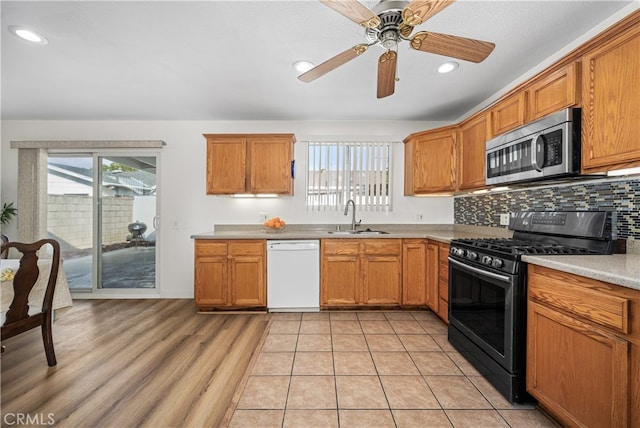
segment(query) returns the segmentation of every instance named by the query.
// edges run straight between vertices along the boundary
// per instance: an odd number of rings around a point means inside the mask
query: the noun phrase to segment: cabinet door
[[[481,188],[485,186],[486,168],[486,144],[488,132],[488,114],[484,113],[461,125],[461,140],[459,145],[460,159],[458,183],[461,190],[468,189]]]
[[[226,305],[228,301],[228,289],[227,287],[228,281],[226,256],[206,256],[196,257],[195,262],[195,278],[194,285],[195,305],[201,308]]]
[[[391,255],[387,256],[364,256],[361,258],[362,268],[363,303],[369,305],[399,305],[401,300],[402,278],[402,268],[401,257],[396,255]]]
[[[231,290],[231,305],[241,307],[259,307],[266,306],[266,285],[265,242],[247,242],[240,241],[229,243],[228,257],[229,271],[229,275]]]
[[[434,193],[451,192],[455,190],[456,182],[456,150],[457,130],[455,126],[449,128],[426,132],[411,136],[405,140],[405,195],[409,196],[413,195]]]
[[[408,239],[403,241],[403,255],[402,259],[403,267],[403,281],[402,304],[405,305],[416,305],[414,306],[426,305],[427,267],[426,240],[410,240]]]
[[[321,265],[321,306],[352,306],[358,304],[362,301],[359,257],[356,255],[323,255]]]
[[[438,256],[439,252],[438,245],[433,242],[428,242],[426,249],[427,277],[427,306],[433,311],[437,313],[439,308],[439,286],[438,269],[439,265]]]
[[[293,195],[293,179],[291,173],[291,165],[293,158],[293,136],[287,137],[253,137],[248,141],[249,187],[248,191],[251,193],[272,193]]]
[[[439,267],[438,271],[439,293],[438,315],[443,321],[448,322],[448,257],[450,245],[442,243],[438,244],[438,253]]]
[[[640,45],[640,26],[635,26],[616,38],[604,43],[583,57],[583,77],[582,98],[583,102],[582,121],[582,167],[585,173],[640,166],[640,143],[638,139],[640,132]]]
[[[526,92],[522,91],[509,97],[492,107],[490,111],[491,119],[491,133],[492,137],[500,135],[525,124],[526,118]]]
[[[528,90],[529,113],[532,121],[555,112],[564,108],[571,107],[579,104],[580,100],[579,64],[575,63],[571,63],[566,66],[536,81]]]
[[[528,304],[527,357],[527,390],[567,426],[616,427],[628,427],[629,377],[628,342],[606,332],[530,300]]]
[[[243,193],[247,190],[245,184],[246,178],[246,146],[244,138],[227,137],[221,138],[207,136],[207,183],[206,188],[207,194],[226,194]]]

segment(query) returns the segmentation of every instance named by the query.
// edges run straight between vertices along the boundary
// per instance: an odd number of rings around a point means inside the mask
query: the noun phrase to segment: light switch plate
[[[505,214],[500,214],[500,225],[509,225],[509,214],[507,213]]]

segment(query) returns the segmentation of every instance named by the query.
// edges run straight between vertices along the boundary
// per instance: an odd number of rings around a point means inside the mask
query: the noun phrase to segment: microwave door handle
[[[533,136],[531,143],[531,164],[534,169],[539,172],[542,172],[542,167],[544,163],[545,139],[542,133],[538,133]],[[538,159],[538,153],[541,153],[541,159]],[[540,151],[537,150],[540,145]]]

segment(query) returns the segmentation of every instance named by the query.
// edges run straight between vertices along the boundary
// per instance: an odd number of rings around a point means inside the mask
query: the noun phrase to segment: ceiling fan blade
[[[378,65],[377,98],[383,98],[393,94],[395,89],[396,74],[397,54],[394,50],[388,50],[379,57]]]
[[[493,51],[495,44],[488,42],[456,36],[430,32],[419,32],[412,37],[410,44],[413,49],[422,51],[460,59],[477,63],[481,62]]]
[[[407,25],[415,27],[438,13],[451,4],[456,0],[414,0],[404,8],[402,14],[403,22]]]
[[[357,1],[355,0],[319,0],[325,5],[331,8],[356,23],[367,28],[376,28],[381,22],[378,16],[369,9]]]
[[[310,82],[318,78],[340,66],[360,55],[366,51],[370,47],[366,44],[359,44],[335,56],[304,73],[297,77],[298,79],[304,82]]]

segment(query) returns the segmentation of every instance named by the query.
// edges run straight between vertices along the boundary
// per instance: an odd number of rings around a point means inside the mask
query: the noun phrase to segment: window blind
[[[359,210],[372,211],[391,211],[391,188],[392,142],[308,142],[307,168],[307,191],[306,206],[308,210],[318,210],[335,211],[344,209],[346,202],[352,198]]]

